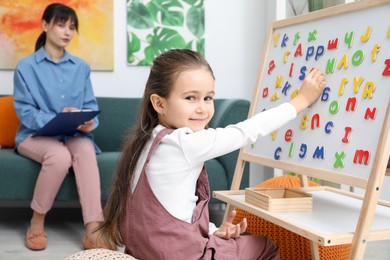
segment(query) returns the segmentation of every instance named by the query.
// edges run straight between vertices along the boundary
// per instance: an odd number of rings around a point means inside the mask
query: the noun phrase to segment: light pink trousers
[[[100,197],[101,193],[100,188],[100,180],[95,151],[93,143],[88,138],[76,137],[70,138],[67,142],[63,143],[51,137],[29,137],[19,144],[17,149],[20,154],[42,164],[42,165],[35,187],[33,198],[31,204],[31,208],[38,213],[45,214],[51,209],[55,198],[70,167],[73,167],[80,202],[82,211],[84,224],[97,221],[102,221],[103,217]]]

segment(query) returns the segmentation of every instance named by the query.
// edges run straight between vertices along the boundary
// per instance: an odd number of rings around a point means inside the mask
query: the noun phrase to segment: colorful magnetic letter
[[[294,40],[293,45],[295,46],[297,43],[300,37],[300,33],[298,31],[294,36]]]
[[[343,168],[344,166],[345,165],[343,160],[345,156],[345,152],[343,151],[340,153],[336,152],[335,154],[336,160],[333,166],[335,168],[339,168],[339,167]]]
[[[291,142],[290,149],[289,150],[289,154],[288,154],[290,158],[292,157],[294,148],[294,142]]]
[[[314,46],[309,46],[306,53],[306,59],[305,57],[306,61],[308,61],[311,56],[313,56],[314,52]]]
[[[320,125],[320,115],[317,113],[313,115],[311,121],[311,129],[315,129],[313,128],[317,127],[317,129]]]
[[[381,46],[379,45],[381,44],[375,44],[371,52],[372,56],[371,54],[371,58],[372,62],[375,62],[377,57],[377,53],[379,52]]]
[[[342,142],[344,143],[348,143],[349,141],[349,135],[352,130],[352,128],[350,127],[345,127],[345,134],[343,138],[342,137]]]
[[[326,134],[330,134],[331,132],[331,128],[335,127],[334,126],[333,122],[331,121],[329,121],[325,126],[325,132]]]
[[[275,62],[274,60],[271,60],[269,64],[268,74],[270,75],[273,69],[276,67]]]
[[[279,94],[277,91],[276,93],[272,95],[270,99],[271,101],[275,101],[279,99]]]
[[[287,80],[283,88],[282,92],[286,97],[287,95],[287,93],[291,86],[291,85]]]
[[[283,80],[283,75],[278,75],[276,78],[275,84],[275,88],[280,88],[282,84]]]
[[[292,51],[288,50],[284,52],[284,56],[283,61],[285,64],[287,62],[287,58],[288,56],[291,52]]]
[[[329,113],[333,115],[334,115],[338,112],[339,108],[339,104],[337,100],[334,100],[334,102],[333,100],[329,106]]]
[[[303,143],[302,142],[300,149],[299,157],[302,159],[306,156],[307,150],[307,145]]]
[[[287,42],[289,38],[288,38],[287,34],[284,34],[282,42],[281,47],[286,47],[287,46]]]
[[[281,159],[280,158],[280,155],[278,154],[282,151],[281,147],[277,147],[279,148],[276,148],[274,155],[274,159],[277,160]]]
[[[304,130],[305,129],[307,128],[307,124],[309,119],[309,116],[306,114],[305,113],[302,117],[300,125],[300,128]]]
[[[293,131],[290,129],[288,129],[285,134],[285,140],[286,142],[290,142],[293,135]]]
[[[273,39],[274,47],[276,47],[280,36],[280,33],[278,33],[274,35]]]
[[[265,87],[263,90],[262,98],[263,97],[264,98],[268,96],[269,89],[267,88],[269,87]]]
[[[313,159],[319,158],[324,159],[324,149],[323,145],[322,147],[317,146],[316,149],[313,154]]]
[[[338,92],[338,96],[342,96],[344,91],[345,86],[348,82],[348,78],[343,78],[340,84],[339,90]]]
[[[312,41],[313,39],[313,41],[316,40],[316,36],[317,30],[315,29],[311,32],[309,32],[308,42]]]
[[[358,93],[360,86],[362,83],[364,79],[364,77],[363,76],[357,77],[355,75],[354,80],[354,87],[353,91],[356,95]]]
[[[348,98],[346,106],[346,109],[344,110],[349,111],[355,111],[356,107],[357,101],[356,97],[352,97]]]
[[[348,44],[348,48],[351,48],[352,46],[353,39],[354,33],[352,30],[348,35],[348,31],[345,35],[344,42]]]
[[[340,71],[341,67],[345,67],[343,68],[346,69],[348,68],[348,55],[346,54],[344,54],[337,67],[338,71],[339,69]]]
[[[325,87],[321,96],[321,101],[327,101],[329,98],[329,92],[332,90],[328,87]]]
[[[368,165],[370,156],[370,152],[368,150],[364,150],[358,149],[360,150],[356,150],[355,153],[353,161],[356,164],[360,164],[365,163],[363,164]]]
[[[360,65],[364,58],[364,52],[361,50],[357,50],[359,51],[356,51],[352,57],[352,64],[356,66]]]
[[[315,60],[317,60],[323,55],[324,51],[324,46],[320,45],[317,47],[316,55],[315,56]]]
[[[336,60],[335,58],[331,59],[328,59],[325,71],[326,74],[332,73],[334,72],[334,68]]]
[[[367,41],[370,37],[371,31],[372,31],[372,27],[370,26],[368,26],[366,30],[366,31],[365,35],[362,35],[360,39],[361,39],[361,43],[362,41],[363,43]]]
[[[302,44],[299,44],[297,47],[297,48],[294,54],[294,57],[301,56],[302,56]]]
[[[369,98],[370,100],[373,96],[373,92],[375,91],[376,87],[376,86],[375,82],[369,81],[367,82],[366,82],[363,93],[362,94],[362,98],[364,99]]]
[[[276,130],[272,132],[271,135],[272,140],[274,141],[276,137],[277,131],[278,130]]]
[[[292,77],[293,75],[293,73],[294,63],[291,63],[289,72],[289,76]]]
[[[295,89],[292,93],[290,97],[293,98],[295,98],[297,96],[299,89],[297,89],[299,88]]]
[[[305,77],[305,73],[307,69],[306,65],[305,67],[304,65],[302,68],[301,66],[300,73],[301,73],[299,77],[299,80],[303,80]]]
[[[338,44],[338,38],[331,40],[328,41],[328,50],[335,49],[337,48]]]
[[[373,120],[374,120],[376,115],[377,109],[375,106],[371,111],[371,108],[367,108],[366,111],[364,118],[364,119],[368,120],[369,118]]]
[[[384,62],[386,66],[382,73],[382,76],[390,76],[390,59],[386,59]]]

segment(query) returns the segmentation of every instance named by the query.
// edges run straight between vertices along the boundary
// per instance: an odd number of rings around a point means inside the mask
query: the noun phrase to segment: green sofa
[[[102,197],[102,201],[106,201],[113,178],[113,174],[124,138],[137,119],[141,98],[121,98],[99,97],[97,98],[101,113],[99,116],[100,124],[98,128],[94,131],[95,140],[102,151],[97,157],[101,180]],[[13,149],[6,149],[2,148],[0,152],[0,201],[30,201],[32,197],[35,184],[41,165],[29,159],[23,157],[15,153]],[[206,162],[210,182],[211,192],[215,190],[226,190],[230,189],[238,154],[238,150],[226,155]],[[215,99],[215,114],[210,124],[211,127],[223,127],[243,120],[247,117],[250,105],[249,101],[240,99]],[[78,197],[75,182],[74,175],[72,169],[65,179],[56,198],[56,201],[77,201]],[[246,167],[242,182],[242,188],[248,187],[249,183],[248,170],[249,166]],[[209,203],[218,203],[219,201],[213,198]]]

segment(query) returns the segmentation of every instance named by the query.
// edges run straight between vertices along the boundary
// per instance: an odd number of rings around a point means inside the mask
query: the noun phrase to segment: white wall
[[[255,87],[261,56],[266,29],[264,17],[266,13],[265,1],[251,0],[227,0],[221,1],[209,0],[204,2],[206,15],[205,19],[206,39],[205,54],[215,73],[216,79],[216,98],[231,98],[236,97],[250,99]],[[126,0],[114,0],[114,71],[107,72],[93,71],[91,77],[96,96],[129,97],[142,97],[143,90],[149,71],[149,67],[126,66]],[[0,70],[0,94],[12,94],[12,84],[13,71]]]
[[[244,98],[250,100],[256,86],[257,77],[260,66],[268,24],[275,19],[276,2],[272,1],[243,0],[226,0],[222,1],[212,0],[206,0],[205,5],[205,55],[214,71],[216,79],[216,98]],[[114,0],[114,71],[107,72],[93,71],[91,77],[96,96],[125,97],[141,97],[149,71],[149,67],[126,66],[126,0]],[[12,94],[13,71],[0,70],[0,94]],[[256,165],[252,165],[251,185],[255,185],[264,179],[264,172],[268,172],[267,178],[273,174],[272,170]]]

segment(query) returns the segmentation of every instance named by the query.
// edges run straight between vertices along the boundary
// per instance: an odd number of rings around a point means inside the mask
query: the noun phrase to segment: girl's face
[[[60,48],[64,48],[68,46],[74,36],[75,28],[74,22],[70,19],[66,21],[58,21],[54,23],[54,19],[52,19],[52,21],[48,24],[44,19],[42,22],[43,29],[46,33],[47,37],[46,42],[45,44],[49,44],[55,47]]]
[[[174,129],[184,127],[189,127],[195,132],[205,129],[214,114],[214,103],[213,99],[215,94],[214,89],[214,79],[209,71],[205,69],[196,69],[182,72],[179,74],[168,98],[161,98],[159,115],[159,120],[162,125]]]

